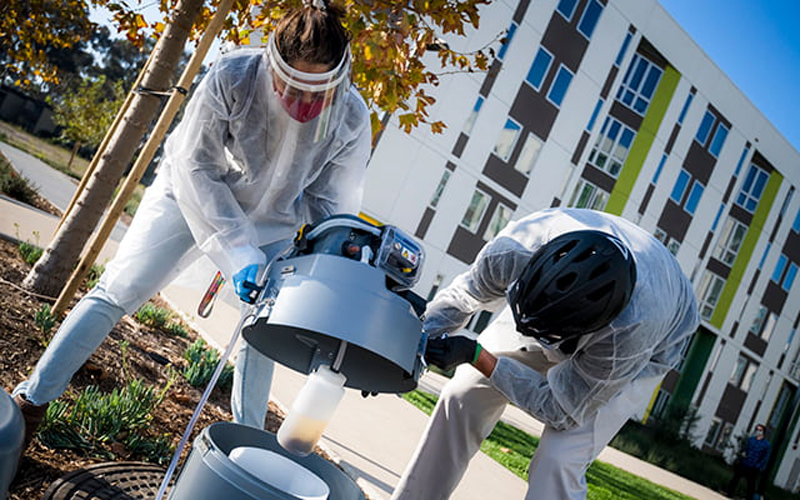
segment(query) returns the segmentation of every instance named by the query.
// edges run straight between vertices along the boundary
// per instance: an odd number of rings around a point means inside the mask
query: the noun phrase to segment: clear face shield
[[[341,61],[330,70],[322,65],[300,61],[295,68],[283,59],[278,50],[277,43],[274,35],[270,35],[266,49],[271,71],[273,96],[288,115],[298,123],[315,126],[314,136],[317,141],[327,136],[344,112],[344,100],[350,84],[351,58],[349,48],[345,50]],[[316,72],[317,68],[323,72]]]

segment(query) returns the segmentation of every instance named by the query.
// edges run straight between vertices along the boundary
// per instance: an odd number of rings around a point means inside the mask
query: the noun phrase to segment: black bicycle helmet
[[[508,298],[518,330],[522,334],[534,337],[544,344],[553,345],[605,327],[623,310],[632,295],[636,280],[636,269],[632,254],[618,237],[596,230],[580,230],[560,235],[544,245],[534,254],[518,279],[508,291]]]

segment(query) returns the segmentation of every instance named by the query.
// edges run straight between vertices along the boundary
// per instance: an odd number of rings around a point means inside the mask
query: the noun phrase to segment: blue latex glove
[[[235,291],[241,300],[249,304],[255,303],[256,299],[263,288],[257,284],[257,278],[259,266],[256,264],[250,264],[232,276],[233,279]]]

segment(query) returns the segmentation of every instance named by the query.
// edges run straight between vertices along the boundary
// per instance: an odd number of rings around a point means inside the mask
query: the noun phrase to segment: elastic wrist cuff
[[[475,351],[474,358],[472,361],[472,364],[476,363],[483,348],[482,348],[481,344],[476,342],[476,347]]]

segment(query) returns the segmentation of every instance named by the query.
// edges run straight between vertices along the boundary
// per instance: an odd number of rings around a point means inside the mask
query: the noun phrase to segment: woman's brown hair
[[[316,7],[310,2],[304,2],[305,6],[288,14],[280,21],[275,30],[276,41],[279,53],[287,63],[291,64],[297,61],[334,66],[339,63],[348,47],[350,36],[349,32],[342,26],[341,19],[344,14],[343,9],[325,2],[325,8]]]

